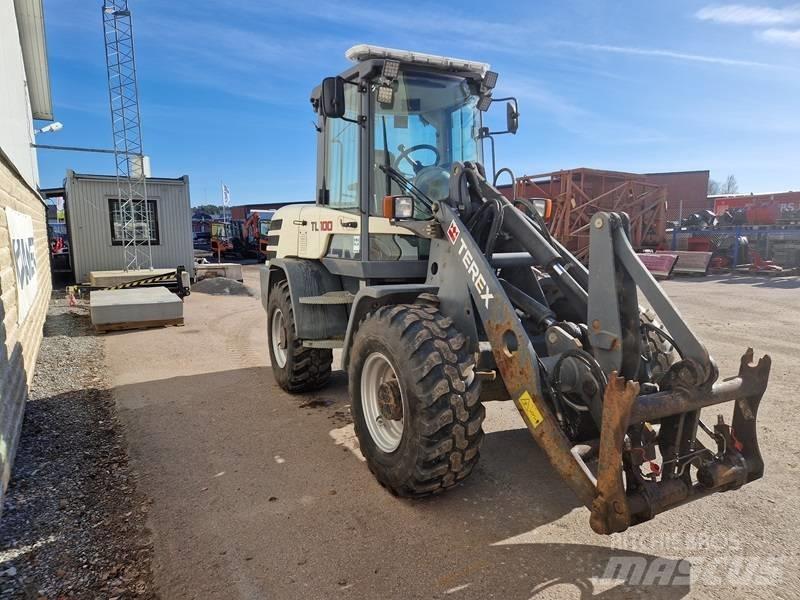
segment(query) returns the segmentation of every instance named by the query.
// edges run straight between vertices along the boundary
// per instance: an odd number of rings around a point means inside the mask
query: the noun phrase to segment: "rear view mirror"
[[[320,108],[321,113],[324,117],[331,118],[340,118],[344,116],[345,112],[344,80],[338,76],[336,77],[328,77],[323,79],[321,87]]]
[[[507,124],[506,128],[509,133],[514,134],[517,132],[519,125],[519,114],[514,103],[510,101],[506,104],[507,119]]]

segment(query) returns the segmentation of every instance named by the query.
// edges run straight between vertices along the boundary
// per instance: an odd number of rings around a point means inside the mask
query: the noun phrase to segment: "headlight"
[[[414,204],[413,197],[409,196],[384,196],[383,216],[390,219],[408,219],[413,218],[414,208]]]

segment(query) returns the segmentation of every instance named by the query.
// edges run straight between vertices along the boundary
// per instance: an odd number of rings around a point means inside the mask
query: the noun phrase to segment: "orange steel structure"
[[[552,216],[548,223],[551,234],[581,260],[587,263],[591,216],[598,211],[626,212],[630,218],[630,239],[635,250],[664,248],[666,240],[666,211],[667,187],[646,182],[644,176],[630,173],[581,168],[534,175],[528,175],[515,179],[516,198],[548,198],[553,201]]]

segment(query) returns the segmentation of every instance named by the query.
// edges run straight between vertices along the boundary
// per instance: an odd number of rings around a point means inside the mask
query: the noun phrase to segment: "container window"
[[[130,232],[129,237],[135,237],[137,245],[147,244],[148,240],[151,245],[156,245],[160,244],[158,221],[158,208],[156,200],[147,200],[145,205],[139,202],[140,206],[134,210],[134,218],[127,226]],[[122,209],[122,202],[118,199],[110,198],[109,203],[109,215],[112,245],[123,245],[125,238],[124,234],[125,222]]]

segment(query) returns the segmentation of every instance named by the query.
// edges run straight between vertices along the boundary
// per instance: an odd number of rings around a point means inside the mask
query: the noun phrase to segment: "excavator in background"
[[[252,210],[247,219],[241,223],[241,251],[244,256],[255,257],[261,262],[266,261],[267,253],[268,239],[271,220],[276,210]]]
[[[234,234],[235,229],[233,223],[225,221],[214,221],[211,225],[211,250],[215,257],[229,256],[234,253],[234,240],[236,236]]]
[[[270,221],[275,210],[255,210],[243,221],[214,221],[211,225],[211,250],[214,256],[244,258],[255,258],[262,262],[266,261]]]
[[[214,256],[244,258],[256,258],[261,262],[266,261],[269,230],[272,216],[275,212],[274,210],[254,210],[246,220],[222,221],[214,221],[211,226],[211,249]]]

